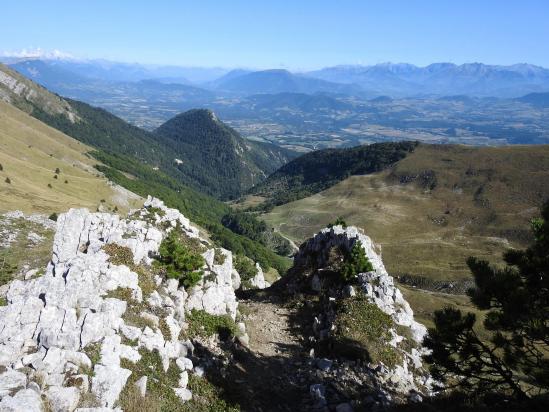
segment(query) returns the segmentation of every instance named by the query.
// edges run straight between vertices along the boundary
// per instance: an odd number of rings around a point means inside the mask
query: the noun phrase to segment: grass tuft
[[[393,367],[402,360],[399,352],[387,343],[391,340],[390,329],[394,328],[394,323],[391,317],[382,311],[376,304],[371,302],[362,292],[353,297],[348,298],[339,303],[336,312],[336,318],[334,323],[336,328],[333,337],[334,349],[340,356],[363,359],[375,363],[383,362],[386,366]]]
[[[234,321],[227,315],[213,315],[209,314],[203,310],[192,309],[187,315],[186,320],[189,325],[188,329],[184,333],[191,338],[198,336],[207,337],[218,334],[222,340],[237,336],[238,329]]]

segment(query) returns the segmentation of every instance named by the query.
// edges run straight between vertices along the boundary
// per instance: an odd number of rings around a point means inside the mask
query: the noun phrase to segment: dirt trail
[[[310,410],[309,386],[311,379],[307,374],[310,370],[308,354],[304,351],[299,329],[295,326],[296,318],[295,310],[285,302],[269,292],[257,292],[239,300],[239,307],[249,335],[249,344],[248,348],[240,347],[233,351],[233,357],[226,381],[232,382],[229,389],[234,402],[238,403],[243,411],[303,411]]]
[[[297,357],[296,348],[300,348],[300,341],[298,337],[294,335],[290,325],[290,321],[291,311],[285,306],[271,302],[265,302],[245,301],[240,303],[241,310],[245,312],[244,318],[250,338],[250,343],[249,348],[259,356],[280,356],[286,358]]]

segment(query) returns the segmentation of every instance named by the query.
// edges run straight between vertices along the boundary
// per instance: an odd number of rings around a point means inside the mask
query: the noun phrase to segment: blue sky
[[[284,1],[241,0],[211,1],[78,0],[34,1],[17,0],[3,3],[0,21],[0,51],[12,51],[27,48],[56,49],[86,58],[104,58],[121,61],[199,66],[309,69],[338,64],[373,64],[381,62],[408,62],[420,65],[443,61],[458,63],[477,61],[492,64],[531,63],[549,67],[549,0],[517,0],[432,0],[384,1],[352,0],[314,1],[304,0]]]

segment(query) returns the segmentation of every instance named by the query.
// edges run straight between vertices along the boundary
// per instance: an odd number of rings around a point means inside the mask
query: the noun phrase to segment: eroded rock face
[[[256,264],[256,275],[251,279],[250,280],[250,284],[252,288],[257,289],[264,289],[270,286],[269,282],[265,280],[263,271],[261,267],[257,262]]]
[[[346,253],[350,252],[357,242],[360,242],[365,253],[373,268],[372,271],[358,274],[354,286],[347,284],[338,285],[332,292],[330,300],[334,301],[355,296],[360,291],[368,300],[376,305],[385,313],[390,316],[396,327],[390,330],[392,338],[387,344],[395,348],[402,356],[402,363],[391,367],[384,365],[372,365],[380,385],[394,392],[406,395],[420,391],[429,391],[431,382],[429,375],[422,368],[422,356],[426,351],[421,345],[427,330],[425,326],[414,320],[413,312],[410,306],[394,283],[393,278],[388,274],[372,240],[356,227],[336,226],[324,229],[304,243],[295,257],[294,268],[315,268],[306,279],[309,289],[318,293],[323,289],[322,271],[330,265],[331,254],[336,250]],[[328,339],[333,331],[333,313],[321,313],[315,320],[313,327],[319,340]],[[407,339],[397,332],[397,326],[409,331],[408,335],[414,340],[412,349],[402,348],[400,343]],[[296,287],[290,283],[290,288]]]
[[[170,230],[181,230],[189,237],[197,238],[208,247],[208,242],[200,237],[199,231],[177,210],[167,208],[161,201],[148,197],[143,209],[132,211],[127,219],[106,213],[91,213],[85,209],[73,209],[59,216],[51,260],[43,276],[25,281],[17,280],[11,283],[7,292],[8,305],[0,307],[0,364],[5,370],[0,375],[0,410],[41,410],[43,397],[57,410],[75,410],[81,395],[89,389],[97,399],[97,406],[113,408],[132,371],[121,367],[121,358],[136,363],[141,357],[138,349],[158,350],[165,370],[175,358],[192,371],[192,362],[185,362],[189,342],[179,341],[179,333],[185,326],[185,312],[193,308],[202,309],[211,314],[229,314],[234,320],[237,308],[233,285],[234,277],[231,251],[221,250],[225,257],[223,264],[215,265],[212,260],[203,267],[206,277],[195,287],[187,291],[174,280],[163,281],[158,277],[156,290],[144,297],[139,275],[127,266],[113,264],[104,249],[105,245],[114,244],[130,248],[134,265],[149,265],[157,252],[164,235]],[[130,303],[116,296],[119,290],[130,291],[132,301],[143,302],[146,309],[140,316],[152,327],[126,324],[124,317]],[[183,388],[177,392],[182,399],[191,399],[190,391]],[[90,359],[92,346],[97,348],[97,359]],[[166,337],[159,328],[159,322],[167,326]],[[135,346],[123,344],[127,340],[133,341]],[[151,312],[162,313],[160,318]],[[206,253],[215,253],[212,247]]]

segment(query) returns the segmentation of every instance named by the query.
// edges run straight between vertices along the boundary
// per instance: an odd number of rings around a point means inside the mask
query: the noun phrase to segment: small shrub
[[[47,187],[51,189],[52,187],[52,186],[49,182],[47,186]]]
[[[340,272],[343,280],[347,282],[351,281],[355,279],[357,274],[365,272],[372,271],[374,266],[369,261],[367,257],[360,241],[357,241],[353,247],[350,253],[345,257],[344,261],[343,266]]]
[[[154,214],[158,214],[158,216],[163,217],[165,216],[165,211],[159,208],[155,207],[150,207],[146,210],[148,210],[149,214],[154,215]]]
[[[215,248],[214,251],[215,252],[214,257],[214,264],[217,265],[223,265],[225,261],[226,257],[223,253],[221,249],[217,248]]]
[[[200,269],[205,263],[204,258],[199,254],[192,251],[182,243],[176,230],[172,230],[168,236],[163,240],[159,248],[159,256],[158,260],[161,266],[165,269],[167,277],[177,279],[186,288],[192,288],[202,279],[203,273]]]
[[[7,178],[6,176],[5,183],[10,184],[11,184],[11,180],[8,176]]]
[[[58,179],[58,175],[54,175],[53,177],[54,179]]]
[[[65,180],[64,183],[67,184],[68,184],[68,180]]]
[[[183,405],[179,399],[175,394],[172,388],[177,387],[177,383],[179,378],[179,370],[172,360],[167,372],[164,372],[161,358],[157,351],[150,352],[144,349],[139,350],[141,358],[136,364],[126,359],[121,359],[120,365],[124,368],[132,372],[119,398],[117,406],[121,406],[124,411],[169,411],[175,411],[180,410]],[[135,381],[143,376],[148,376],[147,391],[145,398],[142,398],[139,394],[135,392]]]
[[[163,336],[166,341],[172,340],[171,339],[171,334],[170,329],[165,319],[166,318],[161,318],[159,322],[159,329]]]
[[[341,225],[344,229],[345,227],[346,229],[347,225],[345,221],[342,217],[337,217],[335,221],[332,223],[328,224],[328,227],[331,228],[335,226]]]
[[[0,171],[3,171],[3,167],[1,163],[0,164]]]
[[[229,315],[212,315],[203,310],[192,309],[191,312],[187,314],[186,320],[189,325],[187,332],[190,337],[201,336],[209,337],[215,334],[219,335],[221,339],[226,339],[237,335],[238,329],[235,323]]]
[[[81,350],[89,357],[92,364],[91,368],[85,368],[81,367],[81,372],[92,377],[94,373],[93,369],[96,364],[101,360],[101,342],[95,342],[89,344]]]
[[[50,214],[48,218],[53,221],[57,221],[58,217],[58,215],[55,211],[54,213]]]
[[[130,288],[124,288],[118,287],[117,289],[109,291],[106,296],[106,297],[110,298],[114,298],[128,302],[132,300],[133,292],[134,291]]]
[[[154,280],[154,275],[149,268],[144,267],[139,265],[134,265],[129,268],[138,274],[138,284],[141,289],[144,296],[145,297],[149,296],[156,288],[156,284]]]
[[[60,169],[58,168],[55,169],[55,174],[57,175],[61,173]]]
[[[18,268],[17,264],[13,263],[9,256],[0,257],[0,286],[9,283],[13,278],[13,274],[17,272]]]
[[[127,247],[121,246],[114,243],[104,245],[102,249],[109,255],[109,260],[112,264],[117,265],[125,265],[129,267],[133,266],[134,258],[132,251]]]
[[[242,255],[235,255],[234,266],[240,276],[242,282],[248,281],[252,279],[257,274],[257,270],[255,266],[253,261],[247,257]]]

